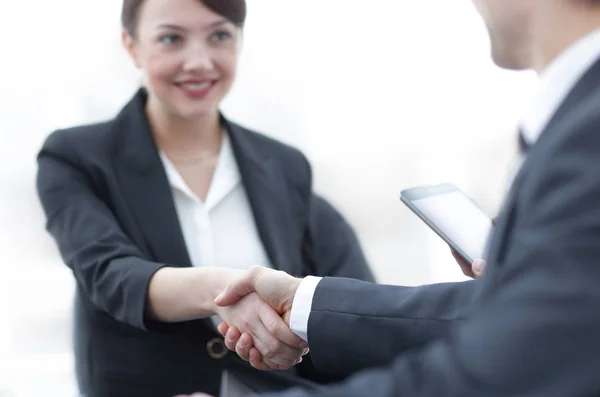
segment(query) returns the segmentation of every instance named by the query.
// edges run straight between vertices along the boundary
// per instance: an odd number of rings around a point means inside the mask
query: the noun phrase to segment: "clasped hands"
[[[292,332],[289,326],[293,300],[301,280],[291,276],[284,272],[257,266],[244,273],[242,276],[231,282],[215,300],[217,307],[217,313],[223,321],[218,327],[219,331],[224,337],[227,348],[235,352],[254,367],[261,370],[282,370],[287,369],[299,363],[308,351],[308,344]]]
[[[229,284],[215,300],[218,313],[224,321],[218,328],[220,333],[225,337],[224,341],[227,348],[235,352],[255,368],[262,370],[288,369],[302,361],[302,357],[308,352],[308,344],[290,330],[290,318],[293,301],[301,280],[291,276],[284,272],[257,266],[244,273]],[[485,265],[484,261],[478,260],[471,264],[466,263],[455,251],[451,252],[465,274],[474,278],[482,277]],[[238,311],[237,315],[226,316],[228,311]],[[240,322],[239,312],[243,315]]]

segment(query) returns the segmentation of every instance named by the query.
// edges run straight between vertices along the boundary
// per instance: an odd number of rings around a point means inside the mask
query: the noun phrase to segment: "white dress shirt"
[[[522,123],[524,138],[528,145],[532,145],[536,143],[545,128],[566,97],[576,84],[583,76],[600,58],[600,29],[599,29],[576,41],[547,66],[545,70],[540,74],[540,88],[533,102]],[[301,283],[295,295],[290,318],[290,327],[295,334],[308,342],[308,322],[312,306],[312,302],[315,291],[321,279],[317,277],[307,277]]]
[[[244,270],[256,265],[270,267],[269,260],[258,233],[252,211],[244,188],[230,141],[225,133],[223,138],[217,163],[205,201],[200,200],[191,190],[165,154],[160,155],[172,192],[187,251],[194,266],[204,266],[234,268]],[[225,371],[222,378],[221,397],[240,397],[249,395],[250,391],[231,374]],[[216,317],[211,318],[216,325],[221,321]]]

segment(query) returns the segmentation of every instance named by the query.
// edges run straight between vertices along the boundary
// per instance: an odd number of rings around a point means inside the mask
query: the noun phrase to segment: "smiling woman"
[[[116,118],[102,123],[55,131],[47,138],[38,157],[37,190],[47,218],[47,228],[76,279],[75,320],[75,361],[78,384],[85,397],[161,397],[194,392],[233,397],[301,385],[308,387],[335,380],[316,372],[308,360],[290,371],[261,373],[228,352],[214,326],[221,319],[251,334],[258,349],[267,356],[274,349],[284,348],[284,359],[269,360],[272,367],[286,368],[302,359],[306,344],[289,330],[282,317],[254,294],[233,308],[217,308],[213,301],[226,285],[252,266],[274,267],[296,275],[342,276],[373,280],[352,229],[332,206],[312,193],[311,166],[300,151],[231,122],[220,112],[220,105],[235,81],[246,9],[244,0],[126,0],[123,7],[122,44],[144,76],[144,85]]]
[[[123,43],[136,66],[144,70],[147,89],[152,91],[148,105],[157,119],[164,120],[167,111],[182,118],[212,116],[205,121],[217,124],[215,109],[231,88],[236,75],[241,29],[245,21],[246,9],[244,0],[210,1],[174,1],[126,0],[123,6]]]

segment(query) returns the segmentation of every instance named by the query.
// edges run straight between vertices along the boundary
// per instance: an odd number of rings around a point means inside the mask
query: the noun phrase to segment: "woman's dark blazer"
[[[227,368],[256,390],[285,388],[295,384],[331,380],[307,364],[286,372],[263,373],[255,370],[230,353],[221,358],[212,358],[207,351],[207,343],[218,336],[209,319],[172,324],[155,323],[145,317],[148,283],[154,273],[164,266],[185,267],[191,266],[168,182],[144,111],[147,95],[141,89],[115,118],[107,122],[56,131],[47,138],[38,156],[37,191],[47,218],[47,229],[57,243],[63,260],[72,270],[76,280],[75,315],[75,352],[77,377],[81,391],[89,397],[165,397],[197,391],[218,395],[222,369]],[[308,274],[342,276],[371,280],[372,276],[351,228],[334,208],[311,192],[311,170],[306,158],[297,150],[221,118],[227,129],[260,237],[272,265],[293,275],[304,276]]]

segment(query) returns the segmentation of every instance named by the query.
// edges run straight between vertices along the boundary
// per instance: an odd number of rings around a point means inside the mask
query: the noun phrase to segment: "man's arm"
[[[476,298],[480,281],[473,281],[416,287],[403,287],[379,285],[344,278],[326,278],[321,280],[310,278],[299,280],[280,271],[256,267],[241,282],[227,288],[217,302],[220,306],[231,304],[249,292],[256,291],[284,317],[290,316],[290,326],[297,335],[303,336],[302,328],[308,329],[308,339],[314,363],[318,370],[344,375],[366,368],[387,363],[403,351],[417,347],[449,334],[455,324],[461,322]],[[241,338],[237,331],[220,327],[221,332],[226,333],[225,343],[255,367],[265,369],[260,364],[260,356],[251,355],[252,343],[248,336]],[[313,300],[311,290],[315,285],[316,289]],[[306,319],[300,318],[307,307]]]
[[[435,339],[446,337],[455,326],[466,318],[466,314],[475,298],[479,282],[473,281],[458,283],[437,284],[419,287],[406,287],[379,285],[341,278],[325,278],[317,286],[308,323],[308,339],[313,361],[317,369],[334,373],[351,373],[367,368],[386,364],[399,354],[410,349],[424,345]]]
[[[489,262],[478,301],[468,320],[458,326],[447,337],[401,355],[394,363],[386,368],[360,374],[343,384],[315,394],[295,392],[276,395],[280,397],[394,396],[428,397],[442,395],[447,397],[492,395],[517,397],[534,396],[554,397],[596,395],[600,389],[600,337],[600,318],[597,314],[600,303],[600,267],[598,263],[600,256],[600,186],[596,173],[589,171],[599,169],[600,135],[596,133],[599,121],[585,134],[578,130],[569,135],[570,142],[561,142],[562,150],[542,167],[529,168],[528,185],[522,188],[511,231],[502,263]],[[345,356],[338,352],[338,359],[343,360]]]

